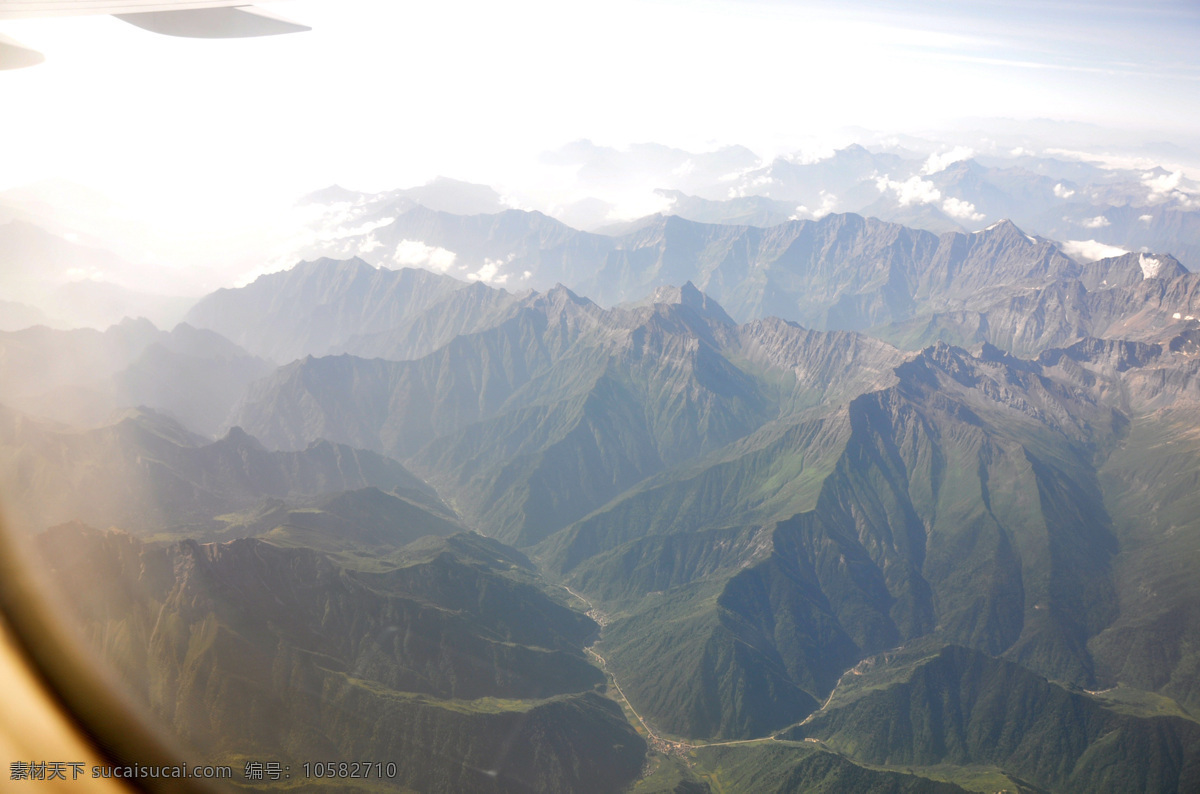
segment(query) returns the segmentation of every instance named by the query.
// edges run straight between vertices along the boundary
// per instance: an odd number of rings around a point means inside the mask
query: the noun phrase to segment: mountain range
[[[365,258],[317,259],[202,298],[172,332],[133,320],[105,331],[34,329],[1,333],[0,456],[8,510],[39,543],[81,629],[145,708],[206,758],[397,757],[403,770],[391,788],[437,791],[877,791],[1186,792],[1200,785],[1200,591],[1192,574],[1199,560],[1200,279],[1167,252],[1136,252],[1086,262],[1010,221],[940,234],[844,212],[759,227],[656,217],[613,234],[580,232],[537,212],[454,214],[411,205],[393,217],[381,204],[375,250],[425,256],[427,269],[373,267]],[[922,175],[923,162],[861,150],[821,166],[851,189],[868,169],[980,187],[1019,177],[962,161]],[[1081,169],[1042,174],[1027,162],[1028,184],[1084,186]],[[769,174],[786,187],[820,170],[780,161]],[[313,200],[359,201],[337,192]]]
[[[861,330],[938,312],[982,309],[1020,287],[1042,287],[1058,281],[1081,279],[1092,289],[1111,284],[1089,276],[1115,266],[1121,269],[1111,287],[1146,273],[1121,256],[1102,259],[1099,265],[1078,261],[1052,240],[1031,236],[1006,219],[974,233],[949,232],[939,235],[852,214],[830,214],[819,220],[793,220],[768,228],[699,223],[672,216],[650,218],[616,237],[578,232],[540,214],[511,210],[495,215],[457,216],[420,209],[409,210],[369,233],[378,253],[367,257],[394,266],[387,252],[419,247],[443,256],[444,272],[504,287],[546,289],[560,282],[608,307],[638,300],[659,287],[691,282],[718,301],[739,321],[777,316],[815,328]],[[1187,268],[1171,255],[1150,252],[1132,255],[1165,265],[1147,265],[1160,277],[1188,274]],[[222,329],[209,297],[188,314],[189,323]]]
[[[1116,167],[1077,154],[1014,152],[975,153],[972,149],[919,143],[926,153],[901,148],[871,149],[855,144],[820,155],[783,155],[767,162],[736,146],[709,153],[690,153],[651,145],[618,152],[583,141],[547,156],[548,164],[574,167],[580,188],[602,195],[626,196],[640,191],[645,194],[638,206],[657,205],[659,213],[697,222],[768,227],[794,220],[817,220],[831,213],[853,213],[936,233],[977,231],[1006,218],[1037,236],[1063,241],[1081,251],[1108,251],[1090,258],[1118,253],[1169,251],[1193,268],[1200,265],[1195,239],[1200,186],[1177,169]],[[497,214],[509,208],[534,206],[572,227],[619,236],[650,221],[596,196],[548,206],[501,199],[491,188],[442,179],[411,190],[370,194],[334,189],[309,197],[330,209],[328,225],[317,235],[330,241],[298,252],[307,257],[368,255],[373,263],[414,264],[403,256],[393,262],[390,251],[378,249],[382,237],[368,233],[420,205],[461,215]],[[346,231],[370,227],[358,241]],[[598,295],[569,280],[595,300]]]

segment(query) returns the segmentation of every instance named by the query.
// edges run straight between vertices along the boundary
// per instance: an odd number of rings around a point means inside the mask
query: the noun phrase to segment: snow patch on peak
[[[1143,273],[1143,279],[1156,278],[1159,274],[1163,264],[1162,260],[1155,257],[1148,256],[1144,254],[1139,254],[1139,264]]]
[[[980,233],[989,232],[997,229],[1006,228],[1014,230],[1023,233],[1010,218],[1003,218],[993,223],[980,231],[975,233]]]

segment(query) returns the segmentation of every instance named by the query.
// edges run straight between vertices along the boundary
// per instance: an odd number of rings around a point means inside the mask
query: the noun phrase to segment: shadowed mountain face
[[[523,299],[494,327],[461,337],[423,358],[401,362],[341,356],[297,361],[251,388],[236,421],[274,447],[297,448],[319,437],[374,449],[405,460],[451,499],[469,521],[485,521],[497,537],[528,546],[648,478],[748,436],[775,418],[837,399],[883,377],[899,359],[893,349],[852,334],[818,334],[780,322],[738,327],[710,300],[689,285],[669,302],[606,311],[562,288]]]
[[[463,535],[414,548],[390,569],[369,574],[338,568],[313,550],[280,548],[252,539],[203,546],[192,541],[152,547],[124,534],[65,524],[37,539],[55,578],[71,582],[72,608],[84,632],[102,640],[106,657],[116,662],[134,693],[192,749],[210,758],[270,757],[287,759],[293,765],[316,758],[369,758],[393,761],[399,776],[390,783],[422,790],[501,792],[556,791],[605,792],[621,789],[639,770],[645,747],[613,703],[592,690],[604,676],[586,661],[580,646],[597,628],[591,620],[552,601],[532,583],[528,563],[479,536]]]
[[[1200,785],[1200,724],[1180,714],[1157,713],[1151,705],[1123,701],[1120,691],[1095,694],[1065,689],[1015,664],[950,645],[923,658],[892,659],[887,666],[872,662],[854,668],[847,683],[819,715],[788,733],[792,738],[813,737],[869,763],[904,766],[987,764],[999,766],[1046,790],[1069,792],[1190,791]]]
[[[546,541],[544,555],[549,566],[569,573],[575,587],[604,599],[622,616],[605,629],[611,663],[665,729],[686,734],[744,738],[802,718],[829,694],[843,672],[864,656],[928,635],[1019,658],[1026,665],[1080,685],[1095,685],[1095,662],[1084,646],[1117,614],[1111,561],[1118,547],[1100,500],[1092,456],[1126,427],[1120,415],[1070,384],[1047,377],[1039,366],[986,351],[983,359],[941,345],[898,367],[896,385],[853,399],[842,414],[794,427],[764,446],[746,446],[742,457],[722,460],[607,507]],[[764,693],[762,703],[712,695],[690,683],[697,678],[743,692],[737,678],[758,679],[765,675],[792,691],[792,700]],[[712,489],[738,515],[763,521],[801,507],[791,518],[729,530],[715,529],[733,517],[719,507],[676,515]],[[764,503],[757,511],[735,507],[770,482],[805,497]],[[672,661],[647,667],[646,648],[661,646]],[[710,516],[714,529],[696,533]]]

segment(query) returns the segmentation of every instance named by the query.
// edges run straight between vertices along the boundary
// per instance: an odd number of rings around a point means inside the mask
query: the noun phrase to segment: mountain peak
[[[682,286],[678,287],[667,285],[656,288],[649,301],[652,304],[661,304],[687,306],[706,318],[723,324],[732,326],[736,324],[716,301],[696,287],[689,279]]]
[[[248,448],[265,450],[265,447],[256,439],[239,426],[232,426],[219,443],[232,445],[241,448]]]
[[[561,283],[557,283],[543,294],[543,299],[553,306],[558,307],[562,307],[568,304],[572,304],[582,306],[587,305],[592,302],[578,295]]]
[[[1011,237],[1015,238],[1019,236],[1030,243],[1037,244],[1038,240],[1034,237],[1026,233],[1021,229],[1009,218],[1004,218],[995,222],[981,230],[971,233],[972,236],[979,236],[986,235],[990,236]]]
[[[116,413],[110,420],[110,425],[119,432],[127,432],[132,430],[138,433],[148,433],[182,447],[198,447],[208,443],[202,438],[192,433],[176,420],[160,413],[146,406],[142,405],[134,408],[125,409]]]
[[[1015,230],[1020,231],[1010,218],[1002,218],[976,233],[981,234],[986,232]]]
[[[1156,254],[1132,252],[1118,256],[1105,258],[1086,264],[1083,269],[1082,281],[1089,291],[1126,287],[1132,287],[1148,279],[1157,279],[1168,281],[1188,274],[1188,270],[1174,257],[1168,254]]]

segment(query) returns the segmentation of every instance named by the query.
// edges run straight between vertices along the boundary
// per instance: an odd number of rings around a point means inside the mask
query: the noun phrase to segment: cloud
[[[1179,188],[1183,176],[1181,171],[1176,171],[1156,176],[1152,172],[1143,174],[1142,179],[1143,185],[1149,189],[1152,198],[1165,197]]]
[[[1082,226],[1089,229],[1094,229],[1103,228],[1111,225],[1109,220],[1103,216],[1097,216],[1085,219],[1081,223]]]
[[[508,274],[501,275],[497,275],[500,267],[503,263],[496,260],[488,260],[476,271],[468,275],[469,279],[495,283],[503,283],[508,279]]]
[[[968,159],[974,155],[974,150],[964,146],[957,146],[946,152],[931,154],[922,167],[921,173],[925,175],[934,174],[944,170],[953,163]]]
[[[826,142],[813,144],[803,147],[783,156],[783,159],[795,164],[804,165],[812,164],[830,159],[836,155],[836,147]],[[898,139],[891,143],[883,141],[879,143],[884,146],[898,145]]]
[[[1074,189],[1068,188],[1060,183],[1053,188],[1053,192],[1056,197],[1064,199],[1068,199],[1074,195],[1076,191]]]
[[[1143,173],[1142,178],[1142,183],[1149,191],[1148,199],[1154,202],[1173,200],[1179,203],[1185,208],[1190,209],[1200,206],[1200,198],[1195,194],[1194,189],[1182,185],[1184,179],[1182,170],[1169,173],[1157,175],[1153,172]]]
[[[455,264],[456,254],[449,250],[434,246],[430,246],[420,241],[403,240],[397,245],[393,260],[398,265],[405,265],[423,267],[445,274]]]
[[[499,272],[504,266],[511,263],[515,258],[516,254],[511,254],[506,260],[485,258],[483,265],[475,272],[468,273],[467,277],[471,280],[477,280],[496,285],[502,285],[508,281],[510,274]],[[524,272],[529,275],[529,270]]]
[[[793,215],[790,216],[790,220],[817,220],[833,212],[837,205],[839,198],[835,195],[822,190],[820,192],[821,202],[820,206],[813,210],[804,205],[798,205]]]
[[[1139,216],[1138,220],[1145,223],[1149,223],[1153,221],[1153,216],[1149,214],[1146,214]]]
[[[957,198],[949,197],[943,203],[942,208],[944,212],[953,217],[968,220],[979,221],[985,218],[984,214],[977,212],[974,204]]]
[[[894,192],[901,206],[910,206],[916,204],[924,204],[935,203],[941,199],[941,193],[933,183],[922,179],[918,176],[913,176],[902,182],[891,180],[888,175],[876,178],[876,187],[881,193]]]
[[[1060,244],[1063,251],[1073,258],[1088,261],[1095,261],[1106,258],[1124,255],[1130,252],[1125,249],[1091,240],[1067,240]]]
[[[728,198],[741,198],[750,195],[756,195],[769,196],[769,192],[759,190],[762,188],[770,185],[779,184],[778,180],[768,174],[762,174],[737,186],[730,188]]]
[[[316,242],[333,242],[353,237],[359,237],[370,233],[378,229],[393,223],[396,218],[385,218],[354,225],[349,222],[353,219],[351,206],[347,203],[333,205],[332,211],[327,214],[324,224],[320,224],[315,236]]]

